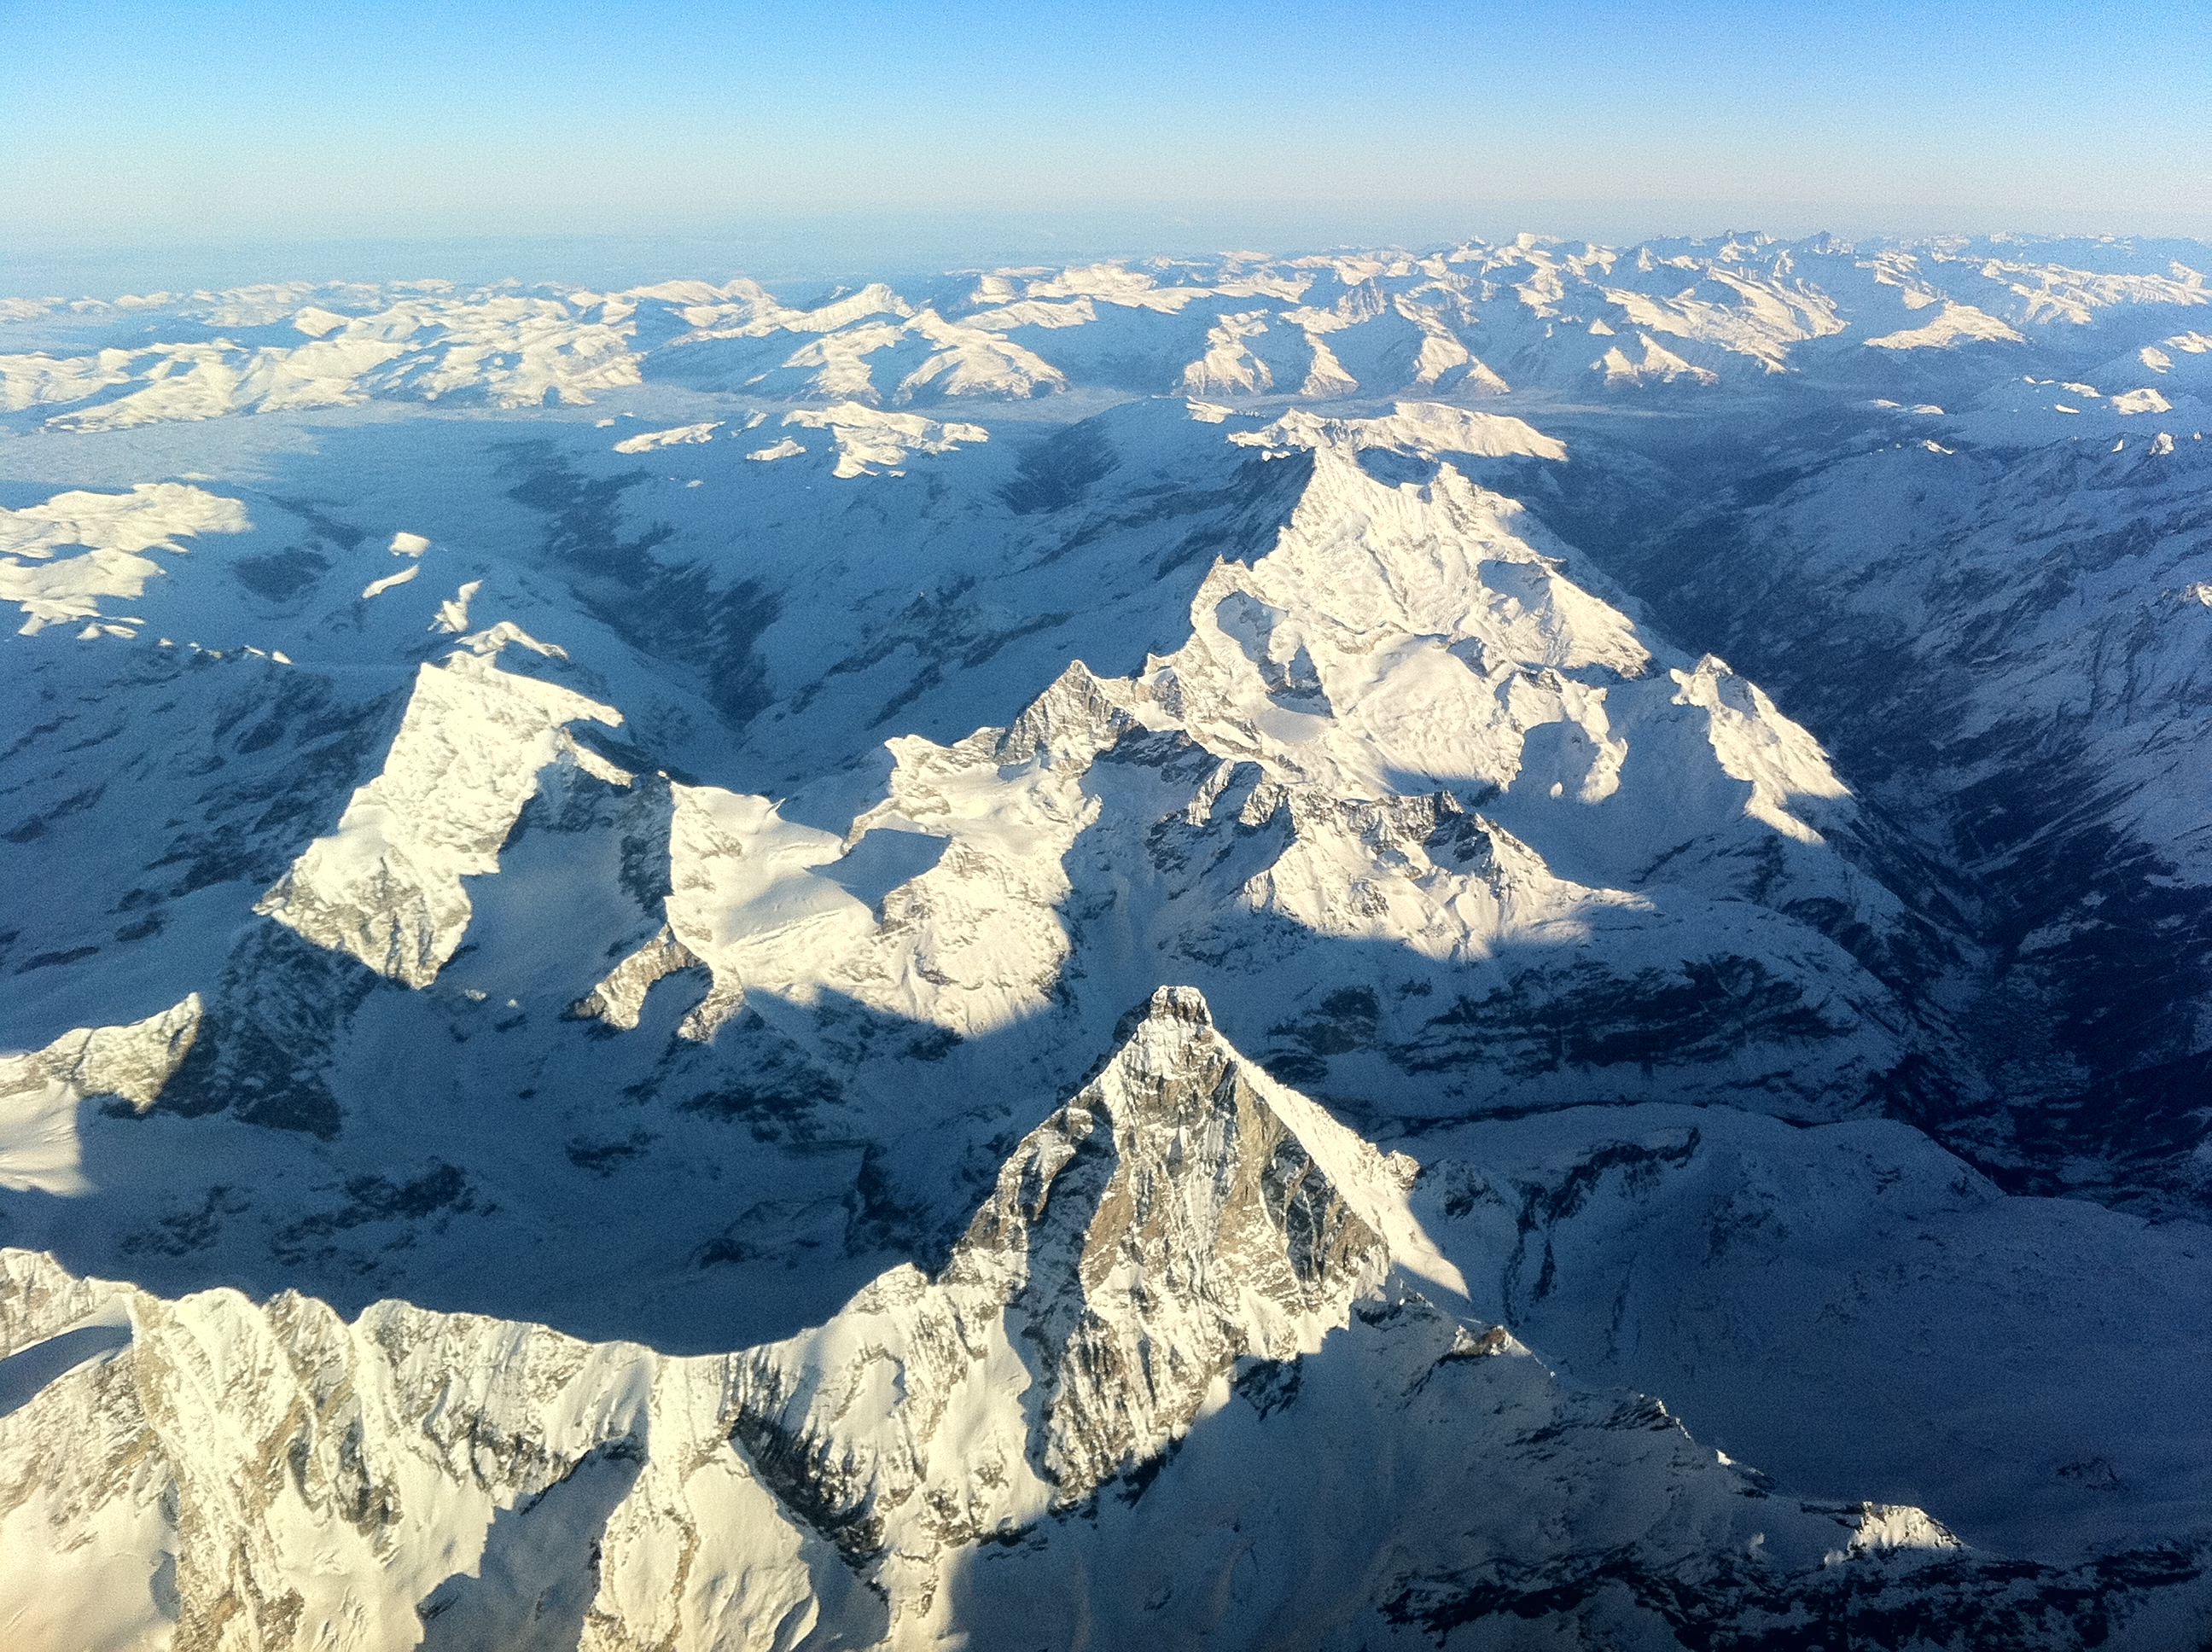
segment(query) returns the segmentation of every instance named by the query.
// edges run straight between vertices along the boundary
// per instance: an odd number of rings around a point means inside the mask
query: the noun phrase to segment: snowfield
[[[703,271],[635,288],[335,282],[0,305],[0,597],[21,612],[0,682],[0,1641],[11,1649],[957,1646],[2178,1648],[2211,1636],[2212,1070],[2210,250],[2186,243],[1735,237],[1617,248],[1553,240],[1000,269],[833,288]]]

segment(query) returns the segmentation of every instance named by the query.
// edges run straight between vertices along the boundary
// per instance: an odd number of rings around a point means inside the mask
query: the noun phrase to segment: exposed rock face
[[[699,962],[665,924],[649,944],[625,957],[592,991],[572,1005],[572,1012],[581,1017],[602,1019],[614,1028],[624,1030],[636,1027],[647,993],[656,981],[683,969],[696,966]]]
[[[1861,795],[1914,829],[1935,872],[1922,903],[1951,902],[1974,941],[1950,996],[1985,1087],[1959,1107],[1922,1107],[1911,1114],[2016,1190],[2068,1191],[2156,1212],[2201,1212],[2211,1186],[2199,1107],[2212,1060],[2212,981],[2203,938],[2212,931],[2212,862],[2203,826],[2208,610],[2203,602],[2212,442],[2139,437],[2110,398],[2100,440],[2037,441],[2021,401],[2051,392],[2020,380],[1975,398],[1984,414],[1938,444],[1868,439],[1816,460],[1798,427],[1759,434],[1773,458],[1741,483],[1741,504],[1717,504],[1714,463],[1668,440],[1634,443],[1656,462],[1597,490],[1565,476],[1554,521],[1573,532],[1594,492],[1614,493],[1606,509],[1629,529],[1610,541],[1605,562],[1677,635],[1724,650],[1818,729]]]
[[[898,1561],[1082,1503],[1105,1482],[1170,1450],[1240,1359],[1292,1360],[1345,1322],[1352,1300],[1378,1285],[1396,1248],[1447,1279],[1456,1278],[1404,1216],[1402,1187],[1410,1162],[1392,1163],[1237,1055],[1213,1029],[1204,999],[1190,989],[1161,988],[1107,1068],[1018,1146],[945,1268],[933,1281],[907,1267],[872,1284],[825,1328],[750,1357],[743,1433],[761,1464],[857,1559]],[[896,1396],[880,1419],[858,1401]]]
[[[1618,249],[1550,243],[1010,271],[787,305],[746,279],[548,296],[302,283],[112,303],[1,301],[0,432],[64,470],[0,518],[0,1646],[652,1647],[821,1644],[1408,1646],[2194,1646],[2208,1636],[2209,1249],[2212,836],[2204,829],[2212,294],[2185,245],[1728,239]]]
[[[631,1345],[591,1346],[542,1328],[382,1305],[349,1327],[319,1302],[285,1295],[260,1308],[229,1291],[169,1303],[127,1288],[71,1278],[35,1253],[0,1252],[0,1375],[100,1325],[117,1327],[106,1345],[69,1347],[82,1358],[0,1417],[0,1619],[11,1644],[29,1649],[91,1645],[195,1649],[392,1649],[534,1645],[563,1632],[601,1648],[866,1644],[875,1605],[823,1542],[790,1523],[730,1444],[722,1361],[669,1361]],[[75,1615],[89,1605],[100,1614],[95,1633]],[[839,1630],[808,1635],[844,1612]]]
[[[350,1325],[313,1299],[210,1291],[177,1301],[70,1275],[41,1254],[0,1250],[0,1619],[12,1645],[392,1651],[414,1646],[720,1649],[935,1645],[956,1631],[980,1649],[1078,1643],[1086,1621],[1116,1644],[1200,1636],[1233,1647],[1495,1643],[1495,1631],[1538,1619],[1560,1646],[1594,1648],[1855,1622],[1976,1647],[2072,1647],[2136,1625],[2138,1647],[2209,1602],[2185,1553],[2103,1562],[2094,1582],[1978,1558],[1916,1508],[1796,1502],[1695,1444],[1656,1400],[1562,1386],[1509,1332],[1451,1311],[1463,1288],[1407,1210],[1412,1161],[1382,1154],[1240,1057],[1190,988],[1161,988],[1098,1076],[1016,1147],[967,1233],[934,1278],[906,1266],[879,1278],[819,1330],[746,1353],[681,1360],[520,1324],[380,1303]]]
[[[1237,1058],[1212,1032],[1205,1001],[1193,990],[1164,988],[1112,1066],[1018,1148],[957,1253],[947,1282],[982,1284],[1018,1266],[1024,1336],[1036,1348],[1046,1387],[1042,1467],[1061,1503],[1077,1502],[1112,1475],[1155,1456],[1190,1423],[1210,1386],[1243,1356],[1290,1358],[1340,1321],[1350,1299],[1377,1284],[1389,1256],[1375,1193],[1390,1172],[1376,1154]]]
[[[0,1058],[0,1187],[65,1194],[83,1191],[88,1185],[80,1171],[76,1118],[79,1107],[88,1097],[118,1096],[140,1114],[150,1107],[193,1046],[202,1019],[202,1003],[196,993],[170,1009],[129,1025],[75,1029],[40,1050]]]
[[[1384,419],[1322,421],[1301,413],[1237,440],[1312,454],[1310,482],[1271,551],[1249,562],[1217,560],[1190,603],[1188,641],[1129,677],[1102,677],[1078,660],[1009,724],[950,744],[895,738],[883,796],[839,838],[757,797],[677,786],[666,928],[580,1005],[606,1003],[611,1024],[635,1024],[633,1000],[680,945],[714,976],[684,1030],[708,1037],[756,990],[808,1002],[829,992],[969,1038],[1072,1011],[1103,1029],[1091,978],[1121,1000],[1170,974],[1203,979],[1249,1042],[1315,1022],[1345,992],[1374,997],[1377,970],[1351,947],[1389,949],[1389,992],[1356,1036],[1287,1041],[1267,1057],[1299,1082],[1320,1082],[1334,1055],[1379,1055],[1407,1109],[1441,1114],[1619,1093],[1691,1085],[1800,1118],[1871,1107],[1900,1061],[1914,1010],[1869,966],[1908,981],[1942,941],[1844,853],[1861,831],[1856,806],[1814,739],[1719,659],[1674,655],[1567,572],[1571,557],[1509,500],[1434,458],[1439,446],[1559,463],[1565,450],[1517,420],[1410,402]],[[1385,450],[1431,459],[1427,482],[1390,483],[1363,469],[1362,454]],[[905,867],[887,844],[932,845]]]
[[[24,1072],[35,1067],[48,1078],[67,1084],[86,1096],[114,1096],[128,1101],[140,1113],[153,1104],[167,1079],[191,1051],[203,1010],[196,993],[169,1009],[131,1025],[78,1029],[29,1056],[6,1058],[10,1066]]]
[[[1157,1463],[1251,1360],[1271,1367],[1315,1350],[1392,1268],[1395,1251],[1448,1283],[1455,1277],[1404,1213],[1410,1162],[1389,1160],[1236,1054],[1189,989],[1161,989],[1100,1076],[1022,1143],[939,1277],[902,1267],[873,1284],[822,1331],[750,1354],[683,1362],[622,1346],[593,1348],[542,1329],[382,1305],[350,1327],[314,1301],[286,1295],[260,1309],[229,1291],[169,1303],[128,1288],[73,1279],[39,1254],[10,1251],[0,1357],[25,1357],[94,1322],[120,1327],[124,1343],[37,1389],[0,1428],[0,1458],[15,1469],[19,1552],[47,1552],[97,1521],[138,1533],[138,1564],[174,1551],[172,1581],[140,1579],[130,1593],[175,1620],[175,1645],[403,1647],[471,1595],[463,1573],[481,1565],[480,1593],[494,1580],[501,1523],[579,1502],[595,1508],[587,1621],[597,1645],[799,1643],[786,1633],[820,1616],[831,1643],[872,1640],[872,1596],[847,1570],[856,1565],[904,1613],[927,1614],[943,1556],[982,1536],[1084,1505],[1108,1479]],[[109,1443],[64,1482],[45,1473],[45,1443],[82,1424]]]

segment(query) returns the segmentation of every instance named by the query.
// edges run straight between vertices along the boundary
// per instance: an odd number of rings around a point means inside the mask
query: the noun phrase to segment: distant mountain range
[[[1,778],[0,1394],[0,1639],[11,1647],[2194,1647],[2212,1626],[2212,249],[2189,243],[1742,237],[1616,249],[1557,242],[1012,269],[839,290],[681,279],[621,292],[414,282],[0,302],[0,598],[13,605]]]

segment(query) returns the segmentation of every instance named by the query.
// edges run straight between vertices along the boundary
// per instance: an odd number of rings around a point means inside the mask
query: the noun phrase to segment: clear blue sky
[[[0,236],[106,242],[693,232],[801,214],[1195,212],[1356,234],[1362,222],[1488,230],[1531,215],[1561,230],[1580,210],[1601,234],[1643,211],[1649,227],[2051,228],[2212,233],[2212,4],[2204,0],[1870,3],[208,3],[202,0],[0,0]]]

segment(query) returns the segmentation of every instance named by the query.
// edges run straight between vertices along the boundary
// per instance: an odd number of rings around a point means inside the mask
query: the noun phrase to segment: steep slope
[[[1221,999],[1238,1034],[1304,1083],[1329,1076],[1334,1056],[1365,1057],[1331,1085],[1377,1113],[1437,1114],[1665,1090],[1823,1117],[1875,1101],[1904,1054],[1911,1011],[1868,966],[1908,982],[1936,938],[1810,823],[1855,841],[1856,807],[1814,743],[1723,662],[1659,653],[1626,616],[1567,577],[1572,553],[1531,531],[1517,503],[1474,483],[1437,453],[1565,455],[1520,420],[1411,404],[1383,419],[1282,422],[1229,440],[1310,456],[1310,479],[1273,550],[1248,562],[1217,560],[1190,605],[1191,639],[1130,678],[1099,678],[1079,663],[1011,725],[948,744],[896,739],[884,797],[838,835],[757,798],[676,786],[667,929],[586,1002],[634,1023],[643,985],[672,968],[704,963],[714,986],[684,1023],[688,1036],[709,1037],[756,993],[811,1002],[825,991],[956,1036],[1066,1041],[1024,1022],[1101,1017],[1163,973],[1192,973]],[[1370,475],[1375,455],[1425,468],[1425,481]]]
[[[1121,581],[1103,628],[1181,595],[1181,623],[1123,677],[1073,665],[1006,724],[953,740],[900,736],[856,769],[830,761],[866,725],[830,701],[877,670],[861,637],[897,617],[896,572],[826,561],[794,584],[791,616],[760,633],[774,699],[743,736],[754,752],[811,733],[817,782],[778,801],[683,771],[732,752],[653,633],[562,583],[585,560],[650,582],[680,567],[597,527],[550,564],[478,551],[453,527],[270,548],[265,538],[170,583],[196,629],[229,577],[292,556],[335,564],[282,610],[287,658],[167,650],[148,661],[84,644],[23,680],[62,706],[10,759],[26,811],[11,847],[54,898],[21,933],[22,1044],[143,1017],[198,990],[205,1021],[154,1118],[83,1121],[82,1203],[7,1210],[12,1237],[173,1293],[210,1278],[311,1286],[350,1313],[384,1293],[694,1350],[815,1320],[884,1254],[941,1251],[1037,1096],[1063,1092],[1126,1002],[1167,978],[1200,981],[1235,1037],[1367,1123],[1666,1096],[1826,1119],[1875,1108],[1928,1044],[1910,988],[1942,943],[1861,868],[1860,817],[1803,732],[1720,662],[1680,656],[1586,586],[1587,563],[1471,473],[1482,465],[1561,465],[1564,447],[1517,418],[1411,402],[1375,416],[1207,424],[1174,403],[1073,426],[1092,446],[981,473],[1022,534],[996,578],[1041,605],[1097,568]],[[1044,641],[969,648],[942,691],[1011,699]],[[1195,454],[1222,494],[1163,518],[1153,501]],[[1129,569],[1130,551],[1187,529],[1209,565]],[[71,847],[89,829],[146,871],[118,900],[106,861]],[[161,695],[143,739],[84,708]],[[550,1275],[520,1259],[586,1234],[592,1260]],[[356,574],[398,560],[426,576],[364,600]],[[961,519],[942,507],[907,529],[920,555]],[[864,492],[813,531],[880,519]],[[113,907],[119,928],[86,941],[84,914]],[[180,800],[166,817],[131,806],[149,787]],[[853,592],[843,633],[810,621]]]
[[[2209,901],[2201,751],[2205,726],[2204,629],[2206,443],[2124,434],[2130,416],[2112,414],[2094,440],[2054,435],[2010,410],[1945,416],[1935,407],[1861,414],[1840,452],[1826,416],[1766,448],[1714,448],[1666,480],[1618,465],[1615,478],[1643,498],[1606,562],[1677,630],[1729,651],[1776,688],[1837,753],[1838,770],[1912,835],[1981,947],[1953,994],[1984,1078],[1976,1105],[1917,1115],[2014,1187],[2074,1191],[2160,1211],[2204,1207],[2203,1097],[2212,991],[2203,964]],[[1593,531],[1578,506],[1561,518],[1569,532]],[[1683,481],[1700,501],[1671,517]],[[1901,424],[1938,434],[1901,442]]]
[[[152,1105],[192,1047],[202,1016],[201,1000],[196,993],[169,1010],[131,1025],[73,1029],[42,1050],[0,1057],[0,1187],[70,1195],[90,1190],[81,1171],[81,1151],[76,1128],[78,1108],[89,1097],[114,1097],[141,1113]]]
[[[0,1483],[8,1485],[0,1615],[15,1644],[133,1646],[497,1647],[558,1638],[585,1647],[932,1645],[955,1627],[975,1647],[1167,1637],[1222,1645],[1491,1644],[1509,1625],[1542,1622],[1559,1646],[1663,1645],[1684,1631],[1745,1645],[1790,1624],[1996,1647],[2150,1644],[2207,1605],[2182,1554],[2108,1558],[2094,1578],[1982,1559],[1916,1509],[1797,1503],[1692,1442],[1656,1401],[1566,1387],[1504,1331],[1454,1314],[1458,1283],[1406,1208],[1409,1162],[1389,1160],[1237,1055],[1188,989],[1161,989],[1097,1078],[1017,1147],[964,1238],[934,1278],[902,1268],[877,1280],[818,1332],[743,1355],[674,1361],[631,1345],[590,1346],[532,1327],[380,1305],[349,1327],[313,1300],[210,1292],[175,1302],[67,1274],[40,1254],[10,1250],[0,1304]]]
[[[2201,1529],[2212,1499],[2212,1442],[2197,1330],[2212,1314],[2212,1234],[2188,1220],[2154,1224],[2082,1200],[2011,1196],[1903,1122],[1869,1119],[1796,1128],[1731,1109],[1650,1106],[1567,1111],[1420,1131],[1398,1141],[1425,1165],[1413,1206],[1441,1248],[1464,1269],[1474,1311],[1501,1321],[1587,1382],[1620,1382],[1662,1395],[1699,1438],[1797,1485],[1844,1486],[1881,1501],[1927,1503],[1968,1542],[2055,1563]]]
[[[873,1640],[890,1630],[1122,1644],[1333,1633],[1342,1645],[1802,1642],[2195,1643],[2203,1557],[2206,1163],[2202,487],[2212,364],[2201,246],[1732,236],[1617,249],[1553,241],[1025,268],[839,288],[689,279],[622,291],[299,284],[0,309],[1,594],[24,610],[0,650],[0,1244],[37,1254],[0,1297],[77,1303],[0,1377],[0,1429],[93,1383],[105,1422],[46,1418],[0,1503],[0,1557],[88,1580],[125,1639],[178,1601],[179,1458],[236,1422],[252,1436],[185,1497],[244,1548],[194,1574],[208,1625],[339,1619],[472,1646],[533,1609],[556,1642]],[[370,1438],[474,1430],[370,1515],[285,1468],[337,1371],[390,1406],[301,1449],[349,1489]],[[1926,1527],[1847,1503],[1755,1498],[1649,1407],[1553,1376],[1523,1343],[1581,1378],[1664,1395],[1697,1438],[1822,1494],[1928,1508],[1971,1546],[1806,1566]],[[158,1392],[197,1358],[167,1333],[125,1348],[133,1300],[251,1359],[185,1405]],[[1111,1074],[1088,1072],[1124,1010],[1172,981],[1204,989],[1218,1032],[1171,994]],[[508,1351],[568,1397],[457,1398]],[[544,1441],[543,1472],[469,1467],[477,1439]],[[53,1437],[110,1442],[82,1483],[46,1467]],[[1316,1107],[1427,1167],[1348,1143]]]
[[[627,785],[632,778],[570,738],[562,725],[581,717],[618,725],[620,714],[554,684],[500,671],[490,662],[510,639],[542,653],[560,651],[529,638],[509,623],[472,637],[442,665],[423,665],[381,774],[354,794],[333,835],[314,840],[254,908],[320,945],[349,952],[377,972],[419,987],[428,984],[461,943],[471,911],[462,876],[497,871],[497,851],[537,788],[538,773],[560,756],[611,784]]]

